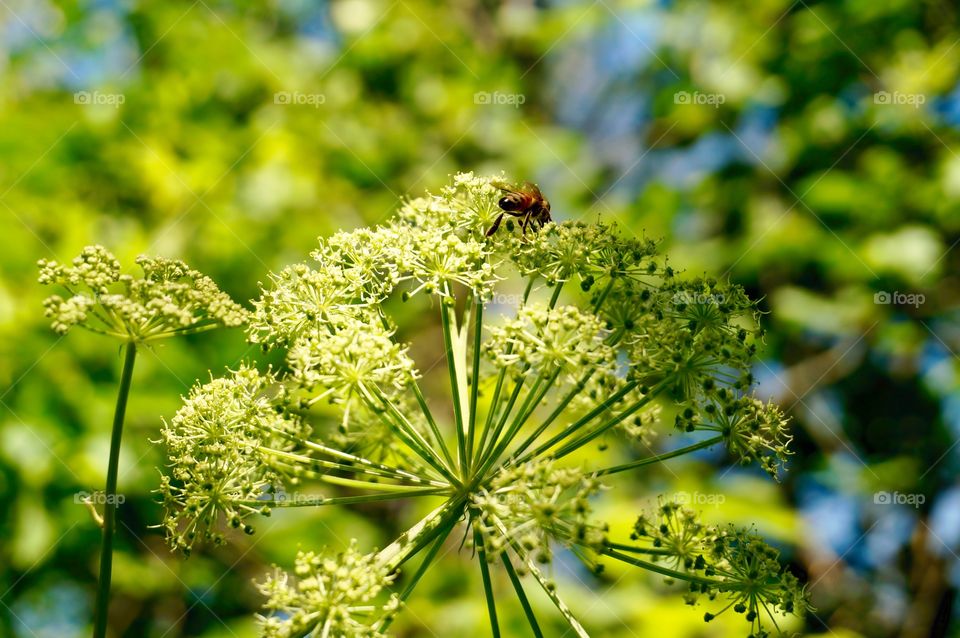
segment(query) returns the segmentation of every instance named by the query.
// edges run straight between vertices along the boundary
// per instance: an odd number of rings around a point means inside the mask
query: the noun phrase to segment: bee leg
[[[501,213],[496,219],[494,223],[490,228],[485,234],[486,238],[492,236],[498,229],[505,214]]]

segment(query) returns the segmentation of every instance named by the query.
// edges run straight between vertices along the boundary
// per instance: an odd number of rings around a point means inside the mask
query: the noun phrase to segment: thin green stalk
[[[445,350],[445,354],[448,370],[453,404],[460,465],[465,477],[467,464],[466,447],[463,412],[462,408],[456,352],[453,343],[453,332],[456,328],[455,314],[455,305],[448,303],[448,299],[453,299],[452,296],[441,300],[441,318]]]
[[[480,366],[480,355],[482,336],[483,304],[482,299],[475,299],[474,306],[472,367],[472,378],[470,392],[467,440],[466,444],[467,452],[468,472],[469,464],[473,457],[476,429],[476,418],[478,398]]]
[[[639,385],[639,381],[629,381],[623,388],[608,398],[588,413],[550,439],[516,461],[517,464],[525,462],[531,458],[540,454],[579,429],[617,403],[632,390]]]
[[[442,534],[436,540],[421,562],[417,570],[413,575],[402,592],[397,596],[402,604],[412,593],[433,562],[447,538],[447,534]],[[396,616],[389,616],[380,623],[377,629],[382,633],[386,633]]]
[[[616,278],[611,277],[608,282],[604,289],[593,306],[593,311],[596,315],[599,311],[609,294],[612,290],[615,284]]]
[[[621,543],[617,543],[609,541],[605,541],[605,545],[611,549],[631,553],[637,553],[658,556],[669,556],[673,555],[671,551],[666,549],[653,547],[641,547],[633,546]]]
[[[412,386],[414,393],[421,411],[427,421],[433,435],[441,452],[449,467],[455,467],[455,462],[450,454],[436,421],[417,382],[414,379]]]
[[[479,453],[484,450],[487,436],[490,431],[499,408],[501,394],[506,375],[506,367],[502,367],[498,373],[497,380],[488,410],[478,450]],[[531,276],[528,281],[524,291],[521,303],[519,306],[518,311],[524,307],[529,299],[536,276]],[[506,355],[512,354],[513,343],[507,345]]]
[[[551,413],[511,454],[511,461],[524,452],[553,422],[566,408],[572,400],[581,393],[596,370],[588,370],[584,375]],[[521,410],[521,415],[518,428],[531,416],[536,407],[551,388],[559,376],[559,371],[550,378],[531,409],[525,413]],[[614,285],[614,281],[612,278],[593,306],[594,314],[599,311]],[[615,345],[624,333],[621,331],[610,335],[607,340],[608,345]]]
[[[320,475],[316,479],[330,484],[358,489],[368,489],[377,491],[397,493],[412,493],[420,491],[445,491],[449,489],[448,486],[440,488],[431,487],[400,485],[381,483],[374,483],[343,477],[328,475]]]
[[[677,457],[702,449],[710,447],[723,441],[724,436],[716,436],[694,444],[665,453],[600,470],[595,473],[599,476],[613,474],[660,462]]]
[[[666,385],[666,381],[662,381],[655,386],[637,402],[622,411],[616,416],[583,436],[569,442],[551,455],[555,460],[563,457],[578,449],[597,438],[610,429],[634,414],[654,400],[658,394]]]
[[[590,638],[589,635],[557,593],[556,588],[553,583],[549,582],[531,558],[524,556],[522,550],[517,542],[511,538],[509,541],[519,558],[525,562],[530,573],[535,579],[556,607],[576,635],[580,638]]]
[[[555,288],[551,296],[549,307],[551,310],[555,307],[559,299],[565,280],[562,280],[556,283]]]
[[[410,558],[419,552],[442,533],[448,534],[463,516],[463,507],[467,499],[465,495],[455,495],[422,518],[414,525],[404,532],[390,544],[378,552],[377,559],[379,564],[391,571],[398,569]]]
[[[302,439],[290,433],[278,428],[267,426],[270,431],[292,441],[302,444],[306,448],[367,467],[397,474],[414,480],[423,481],[429,481],[426,478],[401,469],[368,460],[368,459],[317,443],[308,439]]]
[[[497,449],[500,435],[523,387],[524,381],[522,376],[516,383],[513,391],[506,405],[503,413],[497,424],[491,432],[487,445],[487,449],[481,453],[481,458],[478,464],[483,469],[479,472],[475,472],[475,476],[483,476],[490,466],[492,453]]]
[[[506,569],[531,628],[536,638],[543,638],[543,634],[523,588],[522,584],[510,559],[505,552],[501,554],[502,561]]]
[[[474,528],[474,540],[478,555],[478,560],[480,564],[484,590],[493,638],[500,638],[500,632],[491,580],[489,570],[489,565],[487,561],[487,556],[483,546],[483,540],[479,529]]]
[[[378,392],[378,396],[384,407],[377,406],[368,389],[361,385],[361,396],[371,409],[407,446],[444,477],[452,483],[456,483],[457,479],[453,475],[451,470],[445,467],[442,461],[417,431],[385,396]],[[386,417],[388,411],[394,419]]]
[[[265,506],[281,508],[300,507],[308,507],[355,504],[424,496],[445,495],[449,493],[449,489],[433,488],[415,488],[400,492],[390,491],[385,493],[338,497],[306,496],[298,498],[277,500],[273,499],[262,499],[236,500],[231,502],[236,504],[254,507],[261,507]]]
[[[717,579],[703,577],[677,570],[671,569],[655,563],[624,554],[610,548],[605,548],[600,550],[600,554],[613,558],[622,562],[654,572],[670,578],[674,578],[688,582],[708,585],[722,587],[727,590],[732,590],[737,589],[737,585]]]
[[[94,638],[105,638],[107,629],[112,569],[113,543],[116,521],[118,469],[120,449],[126,408],[136,356],[136,344],[130,340],[125,346],[125,355],[115,409],[111,438],[105,492],[99,578],[94,615]]]
[[[308,456],[261,446],[258,449],[266,454],[280,460],[272,462],[291,467],[296,467],[308,478],[318,478],[330,475],[322,470],[333,470],[397,481],[408,481],[421,485],[431,485],[437,487],[446,487],[445,483],[425,479],[411,478],[398,474],[362,466],[339,463],[315,458]],[[303,465],[293,466],[294,463],[307,465],[311,469],[303,469]]]

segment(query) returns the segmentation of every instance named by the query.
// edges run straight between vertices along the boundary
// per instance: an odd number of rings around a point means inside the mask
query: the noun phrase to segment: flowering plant
[[[121,274],[120,262],[104,246],[87,246],[69,265],[42,259],[38,262],[40,283],[61,288],[68,295],[53,294],[44,300],[45,313],[56,333],[66,335],[74,326],[117,339],[124,344],[124,357],[112,429],[102,516],[97,514],[91,501],[87,502],[102,530],[98,586],[94,614],[94,638],[106,637],[112,571],[113,541],[118,500],[117,495],[118,468],[125,414],[138,347],[148,346],[162,339],[210,330],[222,326],[236,327],[246,323],[247,311],[237,304],[208,277],[177,260],[141,256],[136,260],[143,276]]]
[[[407,201],[390,223],[322,239],[311,260],[272,274],[249,320],[249,340],[287,353],[283,371],[260,371],[249,364],[194,389],[161,433],[171,461],[161,487],[171,545],[187,552],[199,541],[224,542],[224,525],[253,533],[253,519],[279,508],[345,505],[392,499],[429,498],[437,507],[385,549],[363,553],[355,543],[339,552],[322,549],[298,554],[292,575],[278,569],[258,585],[267,599],[260,621],[264,636],[382,636],[454,530],[464,529],[478,558],[493,635],[500,635],[490,565],[501,562],[536,636],[543,634],[527,598],[523,576],[541,587],[577,636],[588,635],[544,570],[558,547],[566,548],[595,570],[614,559],[690,584],[687,602],[708,601],[707,621],[729,608],[745,616],[752,635],[763,636],[779,614],[803,611],[805,595],[798,581],[778,563],[776,551],[747,531],[702,524],[694,513],[669,501],[639,517],[629,543],[614,542],[592,506],[608,477],[722,443],[738,462],[757,463],[774,477],[786,458],[789,435],[781,411],[752,397],[750,368],[759,336],[754,306],[739,287],[709,279],[681,280],[657,253],[655,241],[622,236],[611,226],[565,222],[524,233],[509,221],[489,238],[485,233],[500,213],[497,189],[490,179],[460,173],[441,193]],[[408,303],[425,296],[438,314],[450,395],[430,398],[421,389],[422,375],[387,308],[397,300]],[[622,442],[642,448],[661,426],[663,410],[676,415],[670,426],[696,440],[673,451],[624,459]],[[400,590],[392,590],[398,571],[416,557],[421,559]],[[522,282],[514,304],[501,304],[513,280]]]

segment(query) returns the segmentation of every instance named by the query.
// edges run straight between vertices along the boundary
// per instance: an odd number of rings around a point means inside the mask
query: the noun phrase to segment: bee
[[[527,182],[515,187],[499,182],[494,182],[493,185],[501,190],[505,194],[498,200],[498,205],[502,211],[486,234],[487,237],[493,235],[498,229],[505,215],[523,219],[520,225],[524,235],[529,226],[533,231],[541,228],[547,223],[551,221],[550,212],[550,204],[535,184]]]

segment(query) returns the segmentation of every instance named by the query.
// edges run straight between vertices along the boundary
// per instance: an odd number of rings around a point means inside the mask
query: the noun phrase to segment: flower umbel
[[[723,443],[735,461],[755,462],[775,477],[786,456],[789,439],[783,414],[753,398],[751,369],[761,335],[754,306],[738,286],[707,279],[682,280],[666,263],[652,240],[622,236],[612,225],[550,222],[533,232],[506,222],[486,236],[499,210],[497,178],[460,174],[439,193],[406,201],[387,224],[324,238],[310,260],[270,276],[249,325],[249,340],[286,354],[286,371],[259,374],[250,366],[194,390],[163,435],[171,451],[171,470],[164,483],[170,543],[185,549],[201,538],[223,539],[215,527],[222,521],[252,531],[253,515],[288,506],[320,506],[423,497],[436,505],[430,514],[380,553],[363,555],[352,545],[336,558],[327,550],[296,558],[297,583],[279,571],[261,587],[268,599],[262,625],[265,635],[376,636],[386,633],[396,611],[459,527],[477,556],[492,625],[498,626],[491,563],[501,562],[532,626],[541,633],[525,592],[524,576],[541,587],[576,636],[588,636],[544,571],[557,551],[569,551],[595,571],[614,559],[691,583],[692,593],[725,600],[748,615],[754,635],[775,611],[801,611],[802,592],[766,546],[748,533],[702,526],[694,515],[670,503],[637,524],[634,544],[615,544],[592,504],[615,486],[612,476]],[[425,352],[405,340],[433,333],[447,363],[440,372],[419,368],[412,353]],[[678,429],[686,436],[711,433],[684,447],[657,454],[649,449],[654,434]],[[431,309],[436,319],[411,328],[390,316],[400,302]],[[420,563],[401,591],[387,594],[396,572],[417,556]],[[429,397],[424,390],[446,385],[447,396]],[[280,498],[289,488],[309,498]],[[677,415],[664,425],[660,414]]]
[[[126,406],[138,347],[160,339],[207,330],[221,326],[237,326],[246,322],[246,311],[218,288],[210,278],[188,267],[180,261],[142,256],[136,260],[143,273],[141,278],[122,273],[118,260],[102,246],[88,246],[68,265],[46,260],[39,260],[40,284],[59,286],[69,294],[66,298],[56,294],[44,300],[45,312],[55,332],[64,336],[74,325],[117,338],[124,343],[124,360],[111,435],[102,523],[100,573],[94,617],[94,638],[103,638],[106,634],[112,564],[112,552],[117,503],[118,466]]]
[[[61,286],[70,296],[51,295],[44,302],[47,317],[52,318],[52,329],[65,335],[74,325],[132,342],[142,343],[188,332],[196,332],[218,326],[238,326],[246,322],[246,311],[223,293],[211,279],[180,261],[142,256],[136,260],[143,273],[142,278],[121,273],[120,264],[112,254],[101,246],[88,246],[68,265],[46,260],[39,260],[40,284]]]
[[[274,614],[260,617],[262,635],[271,638],[290,638],[309,635],[348,638],[379,638],[384,635],[376,628],[377,624],[392,617],[399,607],[399,599],[395,594],[382,604],[372,604],[384,588],[390,585],[395,577],[382,562],[377,554],[360,554],[354,541],[347,549],[338,555],[326,553],[300,552],[296,557],[294,573],[292,577],[278,568],[257,587],[267,599],[264,609]]]

